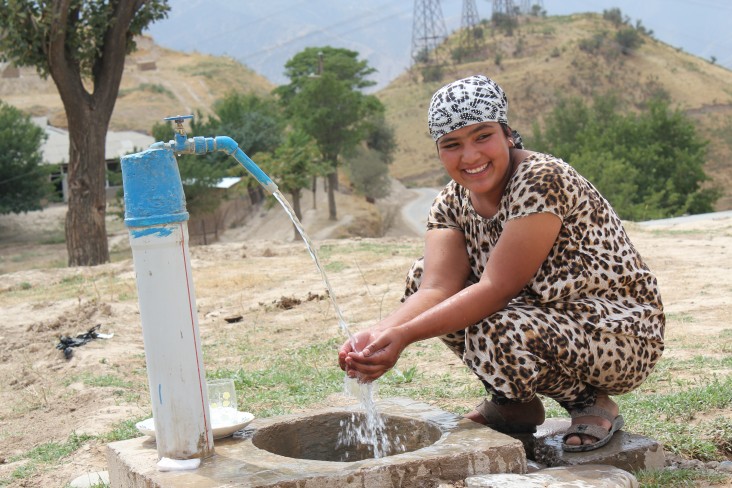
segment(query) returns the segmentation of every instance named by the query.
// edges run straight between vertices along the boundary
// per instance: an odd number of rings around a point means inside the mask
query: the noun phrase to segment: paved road
[[[402,209],[402,215],[404,222],[420,235],[424,235],[426,228],[426,224],[429,210],[434,199],[441,189],[437,188],[413,188],[409,190],[416,194],[416,198],[405,205]]]
[[[732,218],[732,210],[726,211],[691,215],[686,216],[671,218],[640,222],[639,225],[643,227],[651,227],[696,222],[710,220],[718,220]]]

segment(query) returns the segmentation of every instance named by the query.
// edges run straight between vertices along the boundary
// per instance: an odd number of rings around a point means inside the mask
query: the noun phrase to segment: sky
[[[160,45],[182,51],[195,51],[216,55],[229,55],[266,77],[275,84],[287,83],[283,65],[306,46],[327,45],[355,50],[377,70],[375,89],[381,88],[411,66],[411,35],[414,0],[251,0],[169,0],[171,11],[168,19],[152,25],[148,32]],[[634,24],[639,21],[659,40],[692,54],[732,69],[732,3],[727,0],[543,0],[543,6],[549,15],[563,15],[589,11],[601,13],[604,9],[619,8]],[[450,33],[460,27],[463,0],[441,0],[441,8],[447,29]],[[490,18],[493,0],[474,0],[480,18]]]

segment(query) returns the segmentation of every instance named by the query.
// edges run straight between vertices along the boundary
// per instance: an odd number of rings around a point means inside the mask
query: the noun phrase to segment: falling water
[[[355,339],[350,331],[339,306],[334,292],[323,267],[320,262],[314,247],[310,239],[286,198],[282,194],[278,189],[273,195],[283,207],[285,211],[292,221],[302,238],[315,264],[321,275],[322,279],[326,286],[330,298],[335,310],[339,325],[343,333],[348,337],[355,349]]]
[[[374,382],[362,383],[346,377],[345,382],[345,390],[360,400],[364,408],[365,420],[361,425],[356,425],[354,416],[352,416],[350,424],[344,425],[344,430],[338,441],[339,445],[362,444],[372,446],[374,457],[378,458],[389,454],[395,451],[403,451],[398,436],[391,443],[385,430],[384,421],[377,411],[374,399]],[[336,314],[341,330],[350,340],[354,350],[356,350],[354,337],[350,331],[338,304],[336,296],[310,239],[286,198],[278,190],[272,193],[292,221],[303,240],[325,284]]]

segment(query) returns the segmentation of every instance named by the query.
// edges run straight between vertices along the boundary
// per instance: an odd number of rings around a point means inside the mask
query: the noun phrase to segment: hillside
[[[395,127],[399,148],[392,166],[392,174],[408,186],[431,186],[439,182],[443,174],[426,127],[426,113],[431,94],[445,82],[479,72],[492,77],[506,90],[509,100],[509,119],[513,127],[521,132],[530,147],[533,123],[542,123],[543,117],[551,111],[559,97],[580,97],[589,102],[595,94],[615,93],[633,111],[651,94],[661,90],[669,95],[673,106],[683,111],[698,123],[698,135],[710,141],[706,172],[725,193],[716,206],[718,210],[732,209],[732,71],[680,51],[664,43],[644,35],[642,45],[628,54],[611,49],[610,43],[594,51],[580,50],[580,43],[589,41],[605,32],[610,39],[617,28],[599,14],[578,14],[569,16],[553,16],[545,18],[523,18],[519,29],[511,37],[491,30],[486,38],[484,51],[472,62],[445,67],[441,81],[419,82],[420,75],[414,70],[403,75],[377,94],[387,108],[387,120]],[[446,42],[445,53],[457,46],[458,38],[454,36]]]
[[[490,75],[503,86],[509,98],[511,125],[521,132],[530,147],[533,124],[541,124],[560,96],[580,97],[588,101],[595,95],[614,93],[622,99],[628,109],[636,110],[651,93],[665,92],[674,106],[685,112],[697,123],[698,134],[710,143],[705,169],[712,180],[725,194],[717,203],[717,210],[732,209],[732,71],[681,51],[644,34],[644,44],[627,54],[622,54],[610,41],[617,27],[597,14],[523,18],[513,37],[487,29],[485,49],[470,62],[445,67],[440,81],[424,82],[414,69],[405,73],[376,94],[386,106],[388,122],[395,128],[398,148],[391,170],[392,175],[408,187],[434,186],[443,181],[444,175],[426,129],[426,111],[431,94],[445,82],[475,73]],[[160,47],[149,37],[143,37],[138,44],[140,49],[127,58],[120,94],[111,122],[112,130],[128,129],[148,132],[154,123],[166,116],[182,113],[210,113],[213,102],[232,90],[267,94],[273,87],[269,81],[231,58],[179,52]],[[35,115],[47,116],[51,124],[63,127],[67,123],[53,82],[41,80],[31,68],[22,68],[20,78],[0,78],[0,99]],[[580,45],[601,37],[605,33],[605,44],[594,50],[580,49]],[[445,58],[458,43],[457,33],[443,47]]]
[[[163,48],[157,45],[148,37],[138,38],[138,50],[127,57],[119,94],[110,125],[110,130],[133,130],[149,132],[154,123],[167,116],[199,112],[209,114],[214,101],[221,98],[229,91],[268,93],[273,87],[265,78],[255,73],[231,58],[210,56],[197,53],[184,53]],[[35,116],[46,116],[50,124],[57,127],[66,127],[66,120],[60,98],[52,79],[44,80],[38,76],[33,68],[21,68],[19,78],[0,78],[0,99]]]

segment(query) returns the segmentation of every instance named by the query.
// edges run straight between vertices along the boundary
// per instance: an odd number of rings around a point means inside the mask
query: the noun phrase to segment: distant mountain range
[[[356,51],[379,71],[371,78],[378,82],[375,90],[383,88],[411,65],[411,53],[414,0],[233,0],[169,0],[171,10],[168,18],[152,25],[148,32],[159,45],[179,51],[231,56],[276,84],[288,83],[283,73],[286,61],[307,46],[326,46],[343,47]],[[718,63],[732,69],[732,5],[725,0],[686,1],[677,0],[531,0],[541,4],[551,16],[590,11],[601,13],[604,9],[617,8],[634,24],[640,20],[660,40],[706,59],[716,58]],[[461,27],[463,0],[440,0],[439,5],[448,34]],[[479,19],[491,18],[493,0],[474,0]],[[524,5],[522,1],[514,0],[515,5]]]

